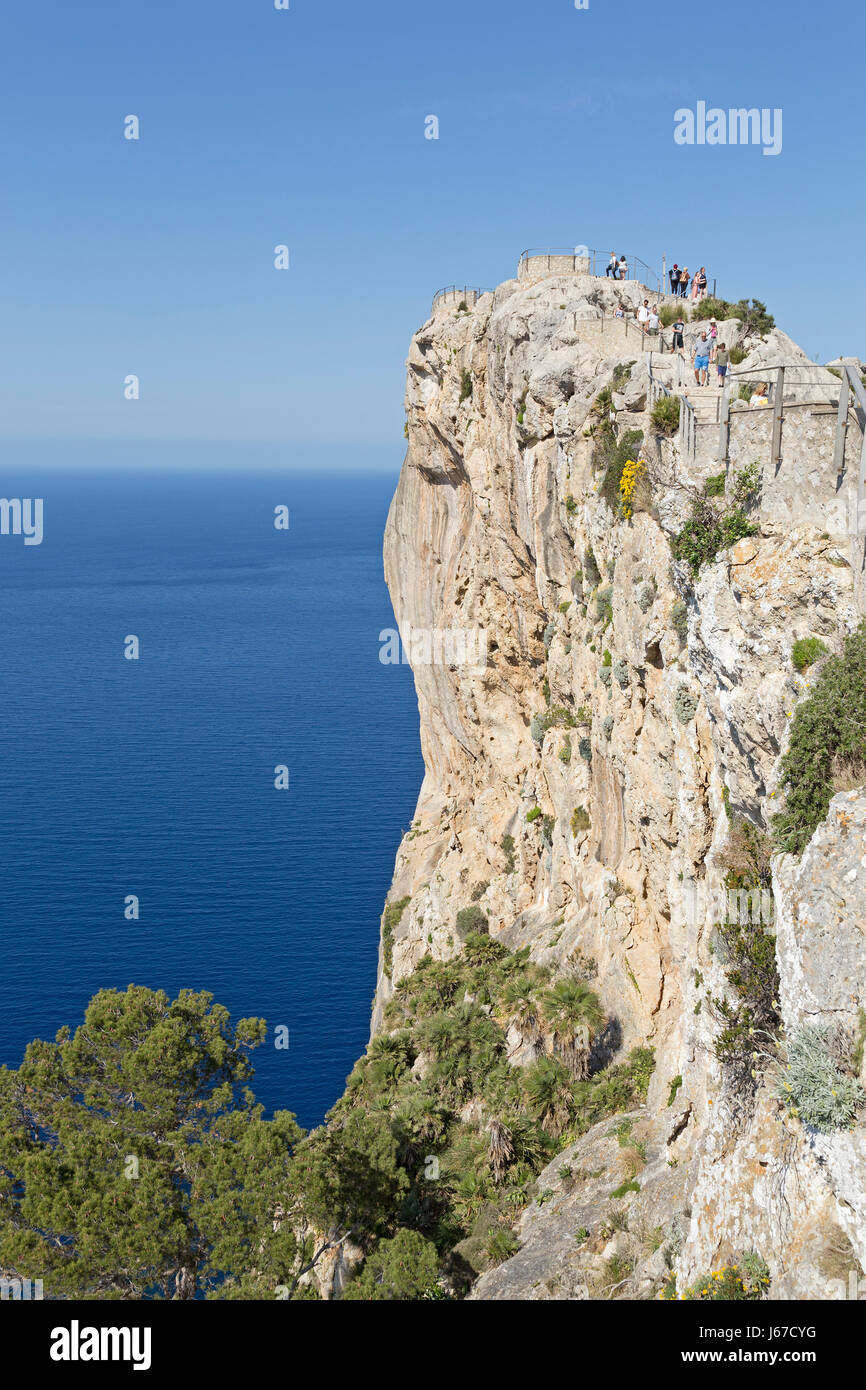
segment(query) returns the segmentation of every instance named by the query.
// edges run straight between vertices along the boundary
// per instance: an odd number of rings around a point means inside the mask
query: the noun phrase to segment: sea
[[[42,543],[9,532],[0,541],[0,1063],[17,1067],[28,1042],[80,1024],[89,999],[100,989],[143,985],[175,995],[182,988],[207,991],[236,1018],[264,1017],[269,1041],[254,1052],[254,1090],[268,1113],[289,1108],[306,1129],[321,1123],[367,1040],[376,973],[379,922],[401,836],[410,824],[422,777],[416,696],[409,667],[380,662],[381,633],[395,625],[383,577],[381,537],[396,479],[389,473],[141,470],[3,472],[3,497],[42,499]]]

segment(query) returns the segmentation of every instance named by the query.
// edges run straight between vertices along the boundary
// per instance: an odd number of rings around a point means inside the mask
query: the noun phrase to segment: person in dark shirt
[[[684,339],[683,337],[685,324],[683,319],[680,315],[672,324],[672,353],[677,351],[684,352]]]
[[[680,274],[680,269],[677,263],[674,263],[673,267],[669,273],[670,284],[671,286],[671,294],[676,295],[678,294]]]

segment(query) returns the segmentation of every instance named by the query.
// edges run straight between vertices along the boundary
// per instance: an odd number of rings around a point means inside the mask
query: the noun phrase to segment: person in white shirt
[[[657,305],[653,305],[649,315],[648,326],[649,333],[654,334],[659,333],[660,322]]]
[[[749,402],[750,406],[765,406],[769,404],[768,395],[768,385],[765,383],[759,383]]]
[[[644,300],[638,311],[637,319],[641,327],[641,331],[646,334],[650,318],[650,313],[648,300]]]
[[[619,266],[619,280],[625,280],[628,278],[628,268],[625,256],[624,255],[620,257]]]

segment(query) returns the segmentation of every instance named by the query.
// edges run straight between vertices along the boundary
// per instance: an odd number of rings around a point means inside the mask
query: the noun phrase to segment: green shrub
[[[715,560],[720,551],[727,549],[742,538],[756,534],[759,529],[746,515],[744,508],[755,500],[760,489],[760,485],[757,465],[751,465],[737,474],[732,494],[731,505],[718,509],[706,495],[693,496],[691,517],[677,535],[671,538],[670,543],[675,560],[687,562],[693,576],[697,577],[702,566]]]
[[[866,1101],[866,1097],[858,1081],[842,1072],[829,1051],[829,1030],[825,1024],[806,1025],[795,1033],[788,1046],[788,1066],[780,1073],[778,1094],[792,1114],[798,1117],[804,1125],[823,1133],[851,1128],[858,1110]]]
[[[461,376],[461,384],[459,400],[462,402],[471,397],[473,392],[473,384],[471,375],[468,370],[463,369]]]
[[[632,373],[632,369],[635,364],[635,359],[628,362],[619,363],[614,369],[612,379],[612,391],[621,392],[631,377]]]
[[[613,613],[612,608],[613,589],[612,586],[606,586],[598,591],[595,600],[595,611],[596,621],[603,621],[603,627],[606,627],[612,620]]]
[[[726,316],[739,319],[744,336],[751,335],[766,336],[775,326],[775,318],[767,312],[765,303],[754,299],[749,300],[741,299],[732,306],[732,313]]]
[[[391,1239],[380,1241],[365,1262],[362,1271],[348,1282],[341,1296],[342,1301],[416,1301],[438,1298],[438,1257],[435,1244],[425,1238],[418,1232],[403,1228]]]
[[[667,1106],[670,1107],[674,1104],[677,1094],[683,1083],[683,1079],[681,1075],[676,1075],[670,1083],[670,1088]]]
[[[583,566],[588,584],[592,587],[596,586],[600,583],[601,577],[601,573],[599,568],[593,551],[590,546],[586,551],[584,555]]]
[[[527,824],[532,824],[542,815],[542,811],[540,807],[536,805],[526,815],[525,819]]]
[[[827,648],[821,640],[816,637],[797,639],[792,646],[792,661],[796,670],[801,673],[805,671],[827,652]]]
[[[750,1252],[749,1256],[743,1256],[738,1263],[727,1265],[698,1279],[689,1287],[684,1296],[687,1301],[757,1301],[763,1298],[770,1285],[769,1269],[759,1255]]]
[[[640,1192],[640,1185],[635,1179],[631,1179],[624,1182],[609,1195],[611,1199],[621,1199],[630,1192]]]
[[[542,713],[536,713],[532,718],[530,726],[531,737],[537,744],[541,744],[548,729],[555,727],[559,727],[571,729],[577,727],[577,721],[574,715],[566,708],[562,706],[555,706]]]
[[[708,322],[712,317],[718,321],[737,316],[731,312],[734,307],[727,301],[720,297],[707,295],[704,299],[696,303],[691,314],[691,322]]]
[[[705,482],[704,487],[705,494],[710,497],[724,496],[726,483],[726,473],[723,471],[715,475],[711,475]]]
[[[680,414],[680,397],[675,395],[667,396],[662,395],[656,402],[652,410],[650,418],[652,424],[658,433],[669,437],[678,429]]]
[[[676,599],[673,604],[671,610],[671,624],[674,630],[682,642],[687,641],[688,631],[688,609],[686,603],[681,599]]]
[[[785,809],[773,819],[773,835],[778,850],[800,854],[809,842],[815,829],[826,817],[834,791],[834,767],[841,763],[866,776],[866,624],[866,620],[844,641],[841,655],[826,657],[810,694],[795,710],[788,748],[781,761],[781,780],[786,789]]]
[[[572,515],[576,513],[578,509],[578,505],[573,495],[568,494],[565,500],[565,504],[566,510],[569,515]]]
[[[662,327],[669,327],[678,319],[682,317],[684,321],[688,318],[688,311],[684,301],[673,304],[664,304],[659,311],[659,317]]]
[[[390,976],[392,968],[394,932],[411,900],[409,896],[395,902],[386,904],[382,917],[381,930],[383,949],[383,965],[385,973]]]
[[[488,930],[488,917],[478,905],[473,905],[462,909],[457,913],[455,925],[458,935],[463,939],[472,934],[485,934]]]
[[[590,816],[582,805],[575,808],[571,817],[571,830],[573,835],[589,829],[591,824]]]
[[[487,1243],[486,1252],[493,1266],[497,1265],[508,1259],[519,1250],[520,1246],[516,1237],[510,1229],[499,1227],[490,1233]]]
[[[572,746],[570,737],[566,736],[558,754],[559,760],[566,765],[570,763],[572,754]]]
[[[747,355],[746,351],[741,347],[735,344],[729,351],[730,363],[735,366],[741,365]]]
[[[510,873],[514,872],[515,866],[515,842],[513,837],[509,834],[504,834],[501,839],[500,846],[506,858],[506,873]]]
[[[619,442],[612,436],[603,438],[593,452],[592,465],[595,470],[605,469],[599,492],[599,495],[611,511],[618,512],[620,505],[620,483],[627,462],[635,457],[643,441],[643,433],[640,429],[627,430]]]
[[[605,649],[603,653],[602,662],[602,667],[608,668],[612,666],[612,656],[609,650]]]

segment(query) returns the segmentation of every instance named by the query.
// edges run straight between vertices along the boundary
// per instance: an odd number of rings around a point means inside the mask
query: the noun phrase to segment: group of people
[[[708,281],[705,267],[701,266],[699,270],[693,277],[686,266],[681,268],[675,262],[669,273],[671,292],[674,296],[685,299],[689,297],[689,286],[691,282],[691,300],[696,301],[706,298]]]
[[[628,277],[628,268],[627,259],[624,254],[617,258],[616,253],[610,252],[610,259],[606,268],[606,276],[615,280],[626,280]]]
[[[708,280],[705,267],[701,266],[698,272],[693,277],[687,267],[680,267],[676,262],[668,273],[672,295],[685,299],[690,297],[695,302],[707,297],[708,287]],[[611,252],[605,273],[606,277],[616,280],[624,280],[628,278],[628,266],[626,256]]]

